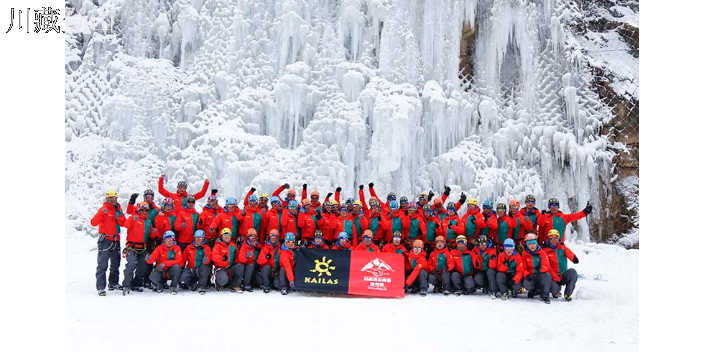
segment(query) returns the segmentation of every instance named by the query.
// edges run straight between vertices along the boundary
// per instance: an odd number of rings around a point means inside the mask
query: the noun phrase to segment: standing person
[[[330,249],[330,247],[325,243],[323,239],[323,235],[322,231],[318,230],[316,230],[314,234],[314,239],[308,248],[319,249]]]
[[[367,219],[368,223],[368,229],[372,231],[374,243],[378,245],[383,247],[385,234],[389,227],[388,223],[385,217],[381,212],[381,208],[378,202],[373,202]]]
[[[336,250],[352,250],[352,248],[348,240],[348,236],[346,232],[339,232],[338,236],[338,240],[331,246],[331,249]]]
[[[157,263],[153,271],[149,276],[150,279],[159,293],[163,292],[163,286],[171,279],[171,294],[177,294],[177,289],[182,269],[181,263],[182,261],[182,255],[180,247],[175,245],[175,234],[171,231],[166,231],[163,236],[163,243],[156,248],[153,253],[146,255],[146,263],[150,265]]]
[[[173,231],[175,234],[175,227],[174,227],[177,216],[177,214],[173,211],[174,207],[174,201],[170,198],[165,198],[162,203],[162,208],[158,215],[154,218],[154,225],[157,231],[157,238],[163,238],[163,234],[167,231]]]
[[[477,246],[473,250],[477,258],[477,262],[475,266],[478,269],[474,276],[474,280],[477,286],[483,288],[483,293],[490,293],[493,300],[497,297],[498,288],[496,283],[497,253],[493,246],[492,240],[488,239],[484,235],[480,235]]]
[[[488,199],[483,203],[482,208],[482,213],[486,227],[480,229],[479,234],[485,236],[490,239],[495,243],[497,239],[498,222],[497,218],[496,213],[493,209],[493,201]]]
[[[221,291],[226,285],[230,284],[234,276],[234,271],[237,249],[235,241],[232,241],[232,233],[230,229],[226,228],[222,230],[220,237],[216,242],[211,252],[215,271],[215,282],[217,291]],[[250,206],[256,207],[256,203],[252,203]]]
[[[123,255],[127,260],[127,264],[124,270],[123,289],[123,295],[129,294],[132,291],[143,292],[142,286],[143,282],[146,277],[147,268],[146,257],[146,245],[151,234],[156,231],[148,217],[149,205],[145,202],[140,202],[137,206],[139,215],[130,217],[124,222],[128,233],[127,238],[127,242],[123,251]]]
[[[181,266],[183,270],[180,277],[180,281],[183,286],[187,287],[192,291],[198,290],[201,295],[205,294],[205,290],[212,271],[211,265],[211,249],[207,244],[205,234],[201,229],[194,234],[194,242],[188,246],[182,254]]]
[[[287,295],[289,290],[295,289],[294,280],[295,259],[294,252],[296,250],[295,243],[295,235],[290,232],[285,234],[285,240],[284,244],[281,248],[279,260],[282,270],[280,270],[277,279],[278,283],[277,287],[280,291],[282,295]]]
[[[456,248],[450,251],[450,254],[455,263],[455,268],[451,275],[451,280],[456,297],[463,294],[468,295],[476,291],[475,286],[475,282],[473,277],[476,271],[475,263],[477,263],[477,259],[473,251],[469,250],[467,238],[463,235],[459,235],[456,240]]]
[[[263,224],[263,219],[262,215],[259,211],[256,195],[250,195],[247,207],[241,211],[243,218],[243,220],[239,227],[239,231],[236,235],[243,238],[246,234],[246,230],[250,228],[255,228],[260,235],[261,239],[265,231],[266,225]]]
[[[318,210],[322,211],[322,205],[320,201],[320,195],[318,191],[317,190],[311,192],[310,203],[311,201],[311,207],[314,211]],[[302,200],[308,199],[307,198],[307,185],[305,182],[302,187],[303,188],[302,193]]]
[[[537,237],[533,232],[526,235],[526,249],[522,255],[524,264],[524,275],[523,286],[528,292],[528,298],[533,298],[537,290],[543,303],[550,304],[550,299],[549,297],[552,281],[560,281],[556,274],[552,272],[546,252],[542,250],[538,243]]]
[[[524,241],[525,233],[533,230],[533,223],[528,215],[524,215],[519,211],[520,205],[519,201],[514,199],[509,202],[509,216],[512,216],[516,222],[516,227],[514,227],[512,232],[511,237],[516,244],[517,242],[516,248],[521,255],[524,248],[522,244]]]
[[[290,184],[286,183],[277,188],[272,194],[272,197],[277,197],[281,200],[283,207],[288,208],[289,204],[291,201],[295,200],[296,195],[296,191],[294,189],[290,189]],[[287,190],[286,194],[285,199],[282,199],[279,195],[283,190]]]
[[[515,250],[515,244],[513,239],[509,238],[504,241],[503,248],[503,252],[499,254],[497,262],[497,277],[496,279],[502,300],[507,300],[509,296],[509,290],[513,298],[517,298],[517,293],[520,291],[522,282],[523,275],[525,270],[523,261],[520,255]]]
[[[427,277],[428,273],[428,263],[426,258],[427,256],[423,248],[423,241],[419,239],[413,242],[413,246],[407,257],[407,264],[408,272],[406,278],[406,284],[408,288],[410,288],[412,293],[420,292],[421,297],[425,297],[427,293],[428,285]]]
[[[447,212],[445,208],[444,209],[444,204],[441,198],[435,198],[435,199],[432,206],[434,211],[437,215],[440,221],[444,221],[445,217],[447,216]]]
[[[358,250],[374,252],[380,252],[379,247],[372,242],[373,238],[373,234],[372,234],[371,230],[365,230],[362,237],[362,243],[355,247],[354,250]]]
[[[506,213],[506,205],[503,203],[497,203],[497,234],[496,245],[496,249],[499,253],[503,251],[503,244],[506,239],[511,237],[513,233],[514,228],[516,228],[518,224],[511,214]]]
[[[404,254],[404,259],[408,255],[408,251],[402,242],[402,235],[400,231],[396,231],[392,236],[392,241],[384,246],[381,251],[384,252],[391,253]]]
[[[381,202],[380,201],[380,205],[383,213],[388,213],[390,209],[390,205],[391,201],[396,201],[396,195],[394,192],[390,192],[387,196],[387,203]],[[375,199],[380,199],[376,193],[374,187],[374,183],[370,183],[368,184],[369,188],[369,191],[371,196],[377,198]]]
[[[243,293],[243,290],[249,292],[253,291],[251,284],[255,268],[255,262],[257,255],[261,252],[261,247],[258,242],[259,236],[258,232],[254,228],[250,228],[247,232],[248,236],[242,245],[237,256],[234,272],[234,284],[233,291],[239,293]]]
[[[478,206],[478,200],[475,198],[470,198],[467,202],[468,210],[464,215],[462,219],[463,224],[465,224],[465,235],[471,243],[477,240],[480,233],[480,230],[486,227],[486,225],[484,221],[484,217],[481,213],[481,211]]]
[[[240,224],[242,224],[244,217],[238,207],[238,203],[236,197],[228,197],[226,200],[224,209],[213,221],[210,225],[211,230],[209,233],[215,234],[215,236],[208,237],[206,233],[206,240],[211,250],[214,245],[216,240],[223,229],[227,228],[234,234],[238,233]]]
[[[465,235],[465,229],[464,225],[462,221],[456,212],[456,207],[454,202],[450,202],[447,206],[447,215],[442,222],[442,234],[447,240],[450,245],[454,244],[458,235]]]
[[[566,214],[562,213],[559,209],[559,201],[555,198],[551,198],[548,202],[549,211],[541,213],[541,217],[538,224],[539,234],[539,243],[544,243],[547,238],[548,232],[552,229],[558,230],[560,235],[559,241],[564,241],[564,234],[567,224],[584,218],[592,212],[592,206],[588,203],[583,211],[577,212],[578,213]]]
[[[196,230],[200,215],[195,208],[195,198],[192,196],[188,196],[186,202],[186,203],[178,213],[175,224],[175,229],[178,233],[178,237],[177,239],[179,247],[183,250],[194,240],[193,236]]]
[[[212,190],[213,194],[208,197],[206,205],[203,208],[199,216],[199,219],[197,224],[197,228],[204,231],[207,239],[215,238],[220,234],[217,231],[217,227],[215,224],[217,217],[223,212],[223,208],[219,206],[217,195],[216,197],[217,190]]]
[[[298,224],[298,220],[299,210],[297,201],[291,200],[288,204],[288,211],[284,211],[284,214],[282,218],[282,230],[286,233],[290,232],[294,234],[296,238],[296,240],[300,242],[301,236],[301,230]]]
[[[555,229],[551,229],[548,234],[548,239],[546,240],[544,249],[548,258],[552,272],[556,273],[560,280],[553,280],[551,283],[551,290],[554,298],[558,298],[560,294],[560,286],[566,285],[565,290],[564,299],[568,302],[572,300],[572,296],[578,278],[578,274],[574,268],[567,268],[567,261],[568,259],[575,264],[579,264],[579,260],[573,252],[559,240],[559,232]]]
[[[323,206],[325,211],[321,214],[322,218],[323,225],[322,229],[323,233],[323,237],[326,242],[330,247],[336,241],[336,229],[338,221],[337,216],[333,210],[332,204],[329,202],[325,202]]]
[[[298,215],[298,221],[297,225],[301,232],[301,236],[302,242],[304,247],[307,247],[309,243],[313,242],[315,233],[317,228],[317,221],[315,211],[313,210],[311,201],[305,198],[302,202],[302,207]],[[322,226],[322,220],[321,222],[321,228]]]
[[[429,271],[430,273],[428,279],[429,283],[434,286],[434,293],[440,292],[440,287],[438,284],[437,286],[439,278],[442,282],[443,295],[450,295],[451,281],[451,273],[454,269],[455,263],[453,259],[445,245],[445,241],[443,236],[438,236],[435,240],[436,242],[434,251],[430,255],[428,262]]]
[[[442,233],[442,227],[439,218],[435,214],[430,204],[426,204],[423,208],[423,213],[424,219],[423,219],[425,230],[425,248],[426,252],[430,252],[434,248],[436,236]]]
[[[348,216],[347,207],[340,207],[340,214],[338,218],[338,223],[336,229],[336,233],[344,232],[352,237],[352,241],[351,245],[354,249],[361,241],[362,234],[364,230],[365,226],[368,226],[366,219],[363,218],[363,214],[360,213],[357,218],[353,218]]]
[[[418,205],[414,202],[409,202],[407,209],[408,214],[407,216],[409,227],[408,238],[412,240],[419,239],[425,241],[425,235],[426,229],[423,215],[418,211]]]
[[[96,275],[96,288],[100,296],[105,296],[106,278],[106,272],[110,264],[109,285],[109,290],[120,289],[119,280],[119,268],[121,259],[120,252],[120,226],[125,226],[125,217],[121,207],[117,200],[117,192],[113,190],[108,190],[106,194],[105,202],[98,210],[91,220],[91,226],[98,226],[98,249]]]
[[[280,269],[279,253],[281,246],[279,242],[279,232],[275,229],[271,229],[268,236],[268,240],[261,250],[257,259],[257,264],[261,267],[262,287],[264,293],[269,293],[272,286],[272,281],[278,273]]]
[[[258,213],[259,212],[262,216],[269,211],[268,201],[269,203],[269,195],[266,193],[261,193],[258,199],[254,193],[256,190],[256,188],[252,187],[245,196],[244,201],[244,208],[249,208],[249,202],[257,202],[256,208]],[[237,232],[232,232],[235,234]]]
[[[177,192],[175,193],[170,192],[165,189],[164,184],[165,174],[162,174],[159,179],[158,184],[158,191],[162,196],[170,198],[174,200],[174,211],[178,214],[182,208],[186,205],[189,194],[186,190],[187,189],[187,185],[186,181],[179,181],[177,185]],[[205,181],[201,190],[201,191],[193,195],[194,200],[202,199],[205,195],[209,186],[209,180],[205,178]]]
[[[538,208],[535,207],[536,199],[532,194],[528,194],[525,199],[525,207],[520,210],[518,215],[528,217],[532,225],[532,230],[527,230],[524,234],[524,238],[526,233],[531,232],[539,233],[537,227],[540,222],[541,212]],[[517,250],[522,253],[524,249],[524,241],[522,241],[517,244]]]
[[[390,212],[388,212],[386,220],[388,224],[388,231],[387,231],[384,239],[386,242],[390,242],[392,233],[398,231],[402,233],[404,241],[407,237],[409,225],[408,219],[399,209],[399,203],[392,199],[389,203],[389,208]]]
[[[150,189],[146,189],[143,194],[143,202],[146,202],[149,206],[148,217],[150,221],[154,222],[155,218],[159,213],[160,209],[154,202],[154,191]],[[138,193],[132,194],[128,203],[127,214],[132,215],[138,215],[135,205]]]
[[[285,214],[285,209],[283,208],[281,200],[277,197],[273,197],[271,201],[271,209],[265,213],[262,219],[264,231],[266,233],[273,229],[276,229],[278,233],[283,233],[283,229],[282,227]]]

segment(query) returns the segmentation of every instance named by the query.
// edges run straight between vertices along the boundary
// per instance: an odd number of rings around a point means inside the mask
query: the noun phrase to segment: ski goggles
[[[535,201],[533,200],[526,200],[525,203],[535,204]]]
[[[411,248],[416,249],[422,250],[424,248],[415,246]]]
[[[559,203],[552,202],[548,204],[548,207],[559,207]]]
[[[491,209],[494,207],[487,205],[483,205],[482,208],[485,209]]]
[[[187,200],[187,203],[189,204],[193,204],[196,202],[193,200]]]

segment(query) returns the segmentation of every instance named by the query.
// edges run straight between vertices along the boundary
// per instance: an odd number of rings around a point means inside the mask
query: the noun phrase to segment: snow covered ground
[[[581,260],[575,270],[589,277],[599,274],[607,281],[579,280],[574,300],[569,303],[555,298],[548,307],[536,298],[529,300],[523,295],[509,301],[491,300],[489,296],[409,296],[404,299],[374,299],[299,292],[284,296],[274,291],[266,295],[260,290],[243,294],[209,291],[204,297],[192,292],[180,292],[175,296],[144,291],[123,298],[120,291],[108,291],[107,297],[99,297],[95,289],[96,244],[94,238],[70,231],[66,236],[66,349],[70,351],[106,350],[115,351],[137,347],[144,350],[166,349],[176,351],[239,350],[245,346],[262,350],[278,350],[283,348],[308,351],[357,351],[361,350],[406,351],[478,351],[512,349],[527,351],[636,351],[639,346],[639,250],[626,250],[619,246],[587,243],[567,243]]]

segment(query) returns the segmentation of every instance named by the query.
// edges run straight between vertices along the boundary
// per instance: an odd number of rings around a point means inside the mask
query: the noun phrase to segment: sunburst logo
[[[325,256],[320,260],[316,259],[315,262],[315,269],[310,270],[310,272],[316,273],[317,272],[318,273],[318,277],[321,277],[324,273],[328,276],[332,276],[331,272],[329,271],[335,270],[335,266],[331,266],[330,264],[332,263],[332,259],[327,259],[326,261],[326,256]]]

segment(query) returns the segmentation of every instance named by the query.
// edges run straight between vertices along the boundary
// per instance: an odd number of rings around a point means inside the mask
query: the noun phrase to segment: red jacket
[[[462,218],[462,222],[465,228],[465,236],[470,240],[478,238],[481,229],[485,228],[488,225],[484,222],[484,218],[481,214],[481,209],[477,208],[476,209],[467,211]],[[474,217],[474,223],[470,220]]]
[[[382,209],[382,214],[386,214],[385,216],[387,224],[387,230],[384,237],[384,241],[388,242],[392,241],[393,232],[398,231],[402,232],[402,239],[405,240],[408,235],[410,223],[408,217],[404,215],[402,211],[393,212],[383,211]]]
[[[479,231],[480,235],[485,235],[495,243],[497,242],[497,238],[498,222],[497,218],[496,213],[492,210],[489,214],[484,216],[484,222],[487,226]]]
[[[316,222],[314,219],[315,213],[312,211],[307,213],[301,210],[298,216],[298,227],[301,233],[301,238],[304,240],[309,240],[309,241],[313,240],[316,227]]]
[[[436,248],[430,255],[428,262],[429,267],[429,271],[435,271],[440,272],[446,270],[449,272],[454,270],[455,262],[447,247],[440,250]]]
[[[507,214],[497,219],[497,235],[496,244],[502,244],[508,238],[512,238],[514,228],[517,227],[517,223],[515,219]]]
[[[371,230],[374,235],[373,240],[384,240],[386,232],[389,231],[389,223],[386,218],[379,213],[372,214],[370,210],[366,217],[368,225],[368,229]]]
[[[560,275],[568,269],[567,260],[568,259],[573,262],[575,257],[574,253],[566,246],[560,241],[553,249],[549,243],[545,243],[542,249],[546,252],[552,271]]]
[[[269,206],[267,205],[266,205],[262,207],[260,203],[258,201],[257,204],[257,212],[258,212],[263,215],[270,210]],[[246,195],[244,198],[244,208],[248,208],[249,202],[249,198],[254,192],[250,190]]]
[[[268,265],[271,267],[274,274],[277,273],[280,268],[279,255],[281,247],[281,243],[276,242],[278,243],[274,246],[269,243],[263,246],[257,258],[257,264],[261,267]],[[267,255],[271,255],[269,259],[266,258]]]
[[[478,270],[483,271],[490,269],[497,269],[497,254],[495,248],[491,247],[487,247],[487,249],[482,252],[479,247],[480,246],[475,246],[473,250],[476,256],[475,259],[475,263],[474,267]]]
[[[283,232],[280,233],[282,236],[289,232],[294,233],[296,240],[301,240],[301,230],[298,226],[298,215],[292,215],[287,209],[281,219],[282,223],[282,228]]]
[[[223,212],[223,208],[217,206],[216,208],[212,208],[211,209],[209,205],[205,205],[200,213],[197,228],[205,232],[206,239],[211,239],[219,236],[215,222],[219,214]],[[211,227],[214,230],[210,231]]]
[[[448,215],[443,219],[441,224],[442,234],[446,239],[448,243],[454,243],[457,236],[465,234],[465,228],[464,224],[457,214],[453,216]],[[449,223],[452,222],[452,224]]]
[[[283,219],[285,215],[288,211],[282,208],[278,211],[272,207],[263,217],[264,234],[268,234],[271,229],[276,229],[279,233],[281,235],[285,234],[282,226],[283,224]]]
[[[415,281],[421,270],[425,270],[428,271],[428,264],[425,251],[421,251],[421,253],[417,255],[412,251],[409,251],[407,256],[406,269],[409,271],[411,271],[406,281],[406,285],[411,285]]]
[[[363,251],[378,252],[380,251],[378,246],[373,243],[368,247],[363,243],[361,243],[355,247],[354,250],[357,251]]]
[[[319,200],[315,201],[314,202],[311,198],[311,210],[314,211],[322,206],[322,204]],[[307,190],[305,189],[302,190],[301,200],[303,200],[307,199]]]
[[[537,250],[533,254],[526,248],[523,253],[522,256],[524,264],[524,277],[533,274],[548,272],[551,276],[554,281],[560,281],[560,277],[554,272],[550,266],[549,260],[546,252],[544,251],[538,246]]]
[[[517,244],[519,240],[521,243],[524,239],[526,231],[532,231],[534,227],[530,217],[523,215],[519,212],[516,212],[513,217],[517,224],[517,226],[513,228],[512,238]]]
[[[317,245],[313,242],[311,242],[311,243],[308,247],[308,248],[317,249],[330,249],[330,247],[326,244],[324,242],[319,246],[315,246]]]
[[[331,249],[336,250],[351,250],[352,248],[348,240],[343,247],[340,247],[340,244],[338,239],[332,246]]]
[[[149,254],[149,258],[150,259],[146,260],[147,264],[152,264],[156,261],[157,266],[163,263],[164,265],[164,269],[167,269],[174,265],[181,265],[182,261],[182,255],[181,250],[179,246],[175,244],[170,247],[167,247],[166,244],[162,244],[157,246],[153,252]]]
[[[518,253],[515,249],[513,253],[510,257],[504,252],[500,253],[497,260],[497,271],[509,274],[509,276],[513,276],[513,280],[515,284],[519,284],[523,277],[524,272],[525,272],[523,259]]]
[[[148,215],[141,216],[132,216],[125,221],[125,226],[127,230],[127,243],[142,244],[147,243],[152,233],[157,231],[153,228],[152,224],[148,219]]]
[[[91,226],[98,226],[98,231],[99,233],[108,235],[110,240],[115,240],[119,241],[120,226],[125,226],[125,217],[120,205],[118,204],[114,207],[105,201],[102,207],[97,212],[91,220]]]
[[[531,223],[533,227],[533,231],[537,234],[538,234],[537,228],[540,223],[542,216],[541,212],[538,208],[534,207],[529,211],[525,206],[524,208],[520,209],[518,213],[522,216],[527,216],[530,220]]]
[[[220,239],[217,239],[211,253],[211,259],[214,264],[216,268],[224,268],[226,269],[235,264],[237,248],[234,240],[231,240],[228,245]]]
[[[426,228],[424,216],[423,217],[422,212],[417,211],[412,215],[408,215],[407,217],[409,225],[408,232],[408,238],[413,239],[413,240],[418,239],[425,240],[426,234]]]
[[[462,275],[462,276],[473,275],[477,269],[476,265],[480,262],[474,252],[466,248],[462,253],[457,249],[453,249],[450,253],[454,261],[455,265],[454,270]]]
[[[548,231],[554,228],[558,230],[560,234],[560,241],[564,241],[564,234],[567,224],[586,217],[586,214],[582,211],[570,214],[565,214],[560,211],[554,214],[547,212],[541,215],[538,225],[539,229],[539,243],[544,243],[547,238]]]
[[[244,264],[246,265],[253,264],[257,258],[255,258],[255,254],[258,249],[261,249],[261,247],[257,242],[257,246],[251,246],[249,239],[245,239],[242,244],[237,255],[236,263]]]
[[[238,236],[245,236],[248,229],[251,228],[255,228],[258,232],[260,236],[259,240],[262,244],[265,241],[266,227],[264,223],[264,219],[260,212],[256,208],[254,209],[247,207],[245,211],[245,215],[243,216],[243,220],[238,232]]]
[[[337,234],[335,232],[337,225],[338,221],[336,215],[332,213],[326,213],[322,214],[323,220],[322,219],[323,224],[323,228],[321,229],[323,233],[323,239],[326,241],[333,241],[336,237]]]
[[[338,234],[343,231],[347,233],[351,243],[351,247],[356,247],[362,239],[362,233],[368,228],[368,224],[367,220],[363,217],[352,218],[348,216],[347,218],[338,217],[338,223],[335,232]]]
[[[214,219],[211,225],[216,229],[216,237],[218,237],[222,230],[226,228],[233,232],[233,236],[237,236],[238,233],[244,219],[244,217],[241,213],[241,209],[235,208],[234,212],[228,212],[226,208]],[[206,238],[209,239],[208,235],[206,232]]]
[[[279,259],[281,268],[284,270],[287,278],[290,282],[294,282],[294,273],[295,263],[294,250],[289,249],[283,245],[279,253]]]
[[[390,210],[387,202],[382,201],[382,198],[378,197],[373,187],[369,187],[369,191],[371,196],[376,198],[379,200],[381,209],[383,214],[385,214],[389,212]]]
[[[166,212],[162,210],[155,218],[154,223],[156,230],[156,238],[163,238],[164,232],[169,231],[175,231],[174,225],[176,220],[177,214],[172,211],[170,212]]]
[[[428,218],[424,218],[425,230],[425,236],[424,240],[425,244],[430,244],[434,246],[436,236],[442,234],[442,227],[441,222],[438,217],[433,215]]]
[[[164,178],[160,176],[158,183],[158,191],[162,196],[174,199],[174,212],[178,214],[181,209],[186,205],[186,198],[190,195],[186,192],[182,193],[174,193],[167,191],[164,187]],[[205,195],[209,186],[209,182],[210,181],[206,180],[203,185],[201,191],[193,195],[196,200],[203,198]]]
[[[194,238],[194,233],[197,227],[199,216],[198,212],[193,208],[184,208],[178,213],[174,226],[175,230],[178,232],[177,237],[177,241],[180,243],[189,243],[193,242]]]
[[[403,244],[404,243],[400,243],[397,247],[391,242],[386,244],[382,248],[381,252],[393,253],[402,254],[405,256],[409,253]]]
[[[182,254],[181,267],[185,269],[192,269],[200,267],[202,265],[209,265],[211,262],[211,248],[207,245],[202,245],[197,247],[193,244],[189,244],[185,249]]]

